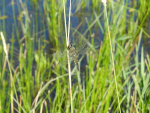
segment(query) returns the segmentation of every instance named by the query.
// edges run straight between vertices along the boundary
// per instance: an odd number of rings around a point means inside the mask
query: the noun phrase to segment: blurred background
[[[121,112],[150,112],[150,91],[149,74],[150,34],[150,1],[146,0],[107,0],[107,12],[108,16],[106,19],[106,13],[103,5],[100,0],[73,0],[71,1],[70,34],[70,43],[77,48],[77,47],[83,43],[87,43],[90,49],[85,55],[79,55],[79,59],[80,71],[78,71],[73,63],[71,63],[72,75],[72,87],[74,104],[74,112],[89,112],[93,113],[98,112]],[[62,112],[70,112],[70,105],[68,72],[67,65],[57,65],[56,59],[53,54],[66,49],[65,28],[64,18],[66,18],[67,25],[68,27],[69,13],[69,0],[64,0],[64,6],[63,4],[63,0],[1,0],[0,7],[0,30],[4,35],[7,44],[13,79],[11,77],[6,60],[1,39],[0,40],[0,90],[1,94],[0,99],[0,112],[4,113],[21,112],[41,112],[45,113]],[[108,33],[108,26],[110,30],[111,45]],[[66,17],[64,17],[64,7],[65,5]],[[109,27],[107,24],[107,18],[109,21]],[[114,61],[115,67],[112,66]],[[113,54],[111,52],[111,46],[112,48]],[[116,75],[114,72],[115,69]]]

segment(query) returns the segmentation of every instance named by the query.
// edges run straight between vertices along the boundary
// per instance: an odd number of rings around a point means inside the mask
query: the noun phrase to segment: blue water
[[[44,13],[43,4],[43,0],[39,0],[37,5],[36,5],[32,2],[29,1],[31,0],[22,0],[23,3],[27,5],[27,8],[30,20],[29,27],[30,34],[33,34],[33,31],[36,32],[35,37],[41,37],[48,41],[52,38],[49,36],[48,26],[46,16]],[[94,20],[95,18],[95,16],[92,10],[91,1],[89,1],[88,3],[87,1],[87,6],[84,10],[80,9],[80,10],[76,12],[76,10],[77,4],[73,3],[72,4],[72,12],[73,16],[71,16],[71,28],[70,35],[71,41],[69,42],[74,43],[74,42],[78,43],[80,41],[80,37],[82,37],[77,33],[73,34],[78,25],[81,24],[81,25],[78,30],[81,34],[85,34],[83,33],[88,29],[88,25],[85,18],[87,18],[89,22]],[[7,39],[7,43],[11,43],[10,39],[11,39],[13,35],[12,32],[15,31],[14,33],[15,43],[15,49],[16,47],[19,51],[19,43],[17,39],[17,37],[15,25],[13,15],[12,4],[11,0],[1,0],[0,7],[0,16],[5,15],[8,17],[8,18],[4,20],[0,20],[0,26],[1,24],[0,31],[4,31],[5,36]],[[94,41],[95,45],[100,45],[101,41],[103,41],[104,33],[99,27],[92,27],[91,29],[92,33],[88,32],[83,36],[88,39],[91,38],[91,34],[94,34]],[[20,0],[15,0],[14,3],[15,17],[18,18],[22,12],[18,12],[20,11],[23,11],[22,7],[19,1]],[[16,22],[16,25],[18,29],[19,36],[19,40],[23,38],[25,34],[24,33],[22,30],[21,23],[18,19]],[[149,53],[150,53],[148,43],[149,41],[143,41],[142,39],[141,45],[142,47],[142,43],[144,46],[146,42],[146,46],[144,47],[149,49],[145,49]],[[64,36],[65,38],[64,28],[62,28],[63,31],[61,33],[63,34],[58,34],[58,37],[61,37],[65,39]],[[38,50],[38,43],[37,45],[35,41],[35,51]],[[125,0],[123,4],[128,3],[132,1],[129,0]],[[98,15],[102,10],[103,9],[98,9],[100,10],[95,11]],[[100,18],[102,26],[103,27],[104,27],[103,23],[103,17]],[[68,9],[66,9],[67,21],[68,23]],[[67,0],[67,5],[66,5],[69,9],[69,0]],[[135,16],[134,21],[136,21],[137,16],[136,12],[134,16]],[[22,18],[23,23],[25,23],[25,17]],[[127,10],[128,14],[130,14],[129,10]],[[37,32],[36,30],[38,24],[38,27]],[[137,5],[139,5],[138,3],[137,1]],[[148,20],[148,24],[150,23]],[[62,44],[61,41],[60,44]],[[36,22],[37,19],[37,24]],[[44,34],[44,38],[43,36]]]

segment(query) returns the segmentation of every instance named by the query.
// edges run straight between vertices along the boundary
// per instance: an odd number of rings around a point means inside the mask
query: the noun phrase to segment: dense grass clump
[[[72,1],[70,6],[70,1],[60,0],[56,1],[52,0],[37,1],[37,0],[26,1],[18,0],[7,5],[7,3],[3,0],[0,16],[0,38],[1,36],[0,54],[0,113],[10,113],[19,112],[27,113],[31,112],[36,113],[54,113],[58,112],[63,113],[68,113],[72,112],[81,113],[87,112],[96,113],[118,112],[122,113],[127,112],[141,112],[145,113],[150,112],[150,64],[149,55],[145,50],[143,44],[143,37],[149,38],[149,31],[147,23],[148,23],[150,15],[150,2],[146,0],[132,1],[121,1],[117,0],[113,1],[107,1],[107,6],[100,1],[102,0],[76,0]],[[61,59],[64,54],[64,50],[67,51],[67,46],[65,45],[72,44],[76,48],[84,43],[86,43],[89,49],[85,54],[78,57],[79,71],[73,63],[73,61],[68,67],[67,54]],[[53,54],[58,52],[63,51],[58,57]],[[58,63],[58,60],[62,61],[66,63]],[[11,7],[11,10],[7,10]]]

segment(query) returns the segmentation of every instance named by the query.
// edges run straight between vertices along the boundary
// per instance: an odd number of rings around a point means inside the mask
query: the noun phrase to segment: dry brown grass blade
[[[126,62],[129,58],[135,47],[138,42],[139,38],[139,34],[134,41],[132,46],[129,51],[126,57],[125,56],[125,60]]]

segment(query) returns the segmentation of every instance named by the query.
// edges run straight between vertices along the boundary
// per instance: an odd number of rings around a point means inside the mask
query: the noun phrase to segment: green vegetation
[[[72,8],[76,9],[71,14],[70,36],[71,41],[77,45],[81,42],[86,42],[90,48],[90,51],[86,53],[86,56],[79,57],[79,64],[86,64],[85,66],[80,65],[80,71],[77,71],[76,66],[71,66],[72,84],[72,94],[73,112],[80,113],[105,113],[109,112],[118,113],[132,113],[136,112],[142,113],[146,113],[150,112],[150,57],[144,50],[141,41],[143,37],[150,38],[149,34],[147,21],[150,17],[150,1],[146,0],[130,1],[128,0],[120,2],[120,0],[110,1],[108,0],[106,10],[100,0],[76,0],[72,0]],[[45,0],[40,3],[36,0],[31,0],[30,8],[28,2],[28,1],[17,0],[11,3],[12,8],[11,17],[5,13],[10,12],[6,10],[5,0],[0,5],[2,7],[0,15],[0,63],[0,113],[20,112],[27,113],[71,113],[71,106],[69,84],[68,69],[66,65],[57,65],[56,58],[53,57],[54,50],[62,50],[66,48],[65,36],[64,11],[63,0]],[[5,46],[3,45],[2,34],[3,33],[7,45],[8,59],[7,58],[7,53],[4,52]],[[8,26],[7,19],[12,19],[13,22],[11,31],[7,31]],[[67,1],[65,0],[66,17],[68,18],[69,7]],[[77,27],[73,27],[75,22],[72,20],[74,16],[79,20]],[[29,10],[32,6],[34,13]],[[15,12],[17,7],[18,13]],[[110,24],[108,26],[107,19]],[[68,25],[68,19],[67,20],[67,27]]]

